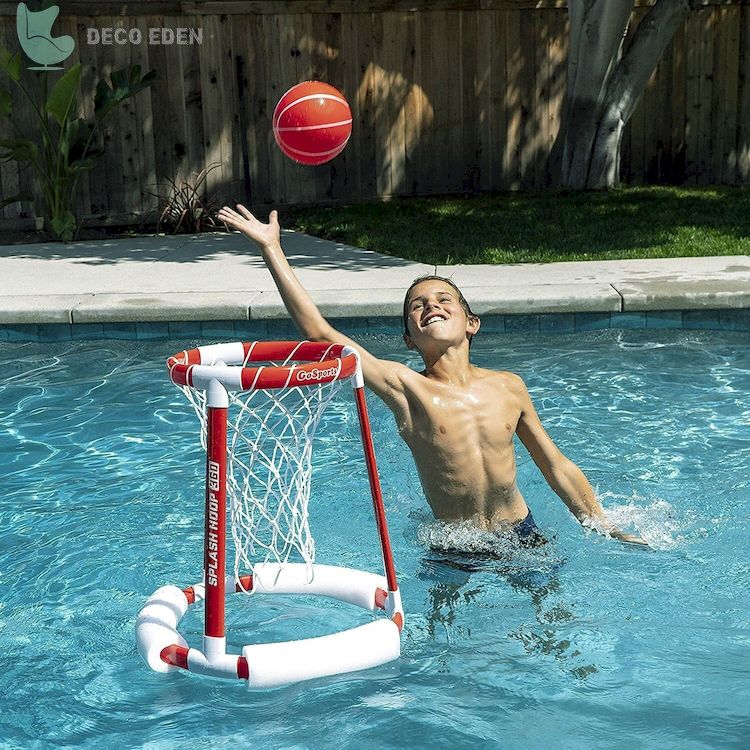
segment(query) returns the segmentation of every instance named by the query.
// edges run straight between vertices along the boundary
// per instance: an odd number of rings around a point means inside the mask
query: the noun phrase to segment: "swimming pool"
[[[498,560],[479,553],[456,559],[439,551],[442,544],[481,553],[487,540],[469,529],[444,527],[430,520],[408,452],[396,437],[392,416],[372,396],[369,403],[406,618],[400,661],[370,671],[254,694],[241,685],[187,674],[156,675],[147,668],[135,650],[132,624],[145,598],[161,583],[192,584],[201,576],[202,466],[194,415],[165,374],[164,358],[196,341],[1,343],[0,427],[4,488],[0,501],[0,582],[0,652],[3,656],[0,747],[302,747],[705,748],[747,746],[750,735],[750,564],[747,547],[750,500],[750,336],[746,333],[669,330],[608,330],[586,334],[478,336],[472,352],[477,364],[516,371],[525,378],[545,426],[566,454],[582,467],[616,521],[648,538],[654,551],[630,548],[582,529],[546,485],[523,448],[519,448],[519,485],[551,543],[539,549],[502,551]],[[354,410],[342,402],[331,409],[318,433],[312,525],[319,561],[380,570]],[[333,607],[342,626],[360,624],[364,613],[328,602],[297,598],[259,603],[232,599],[228,614],[231,645],[319,634],[328,628]],[[416,364],[393,331],[362,337],[375,353]],[[201,633],[200,613],[188,613],[180,630],[194,643]]]

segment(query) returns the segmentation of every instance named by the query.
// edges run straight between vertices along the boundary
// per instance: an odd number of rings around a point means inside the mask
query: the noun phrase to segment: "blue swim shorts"
[[[547,539],[541,534],[533,518],[530,509],[527,516],[521,521],[514,525],[513,530],[517,535],[522,546],[538,546],[546,543]]]

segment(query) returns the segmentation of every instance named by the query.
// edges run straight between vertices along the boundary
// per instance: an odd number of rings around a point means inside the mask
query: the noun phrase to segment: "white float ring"
[[[204,652],[190,646],[176,629],[189,606],[203,598],[203,582],[184,590],[172,585],[164,586],[155,591],[141,610],[136,621],[136,641],[139,652],[153,670],[160,672],[173,671],[180,668],[211,676],[246,679],[249,688],[270,688],[299,681],[375,667],[398,658],[400,654],[400,632],[403,626],[403,614],[399,591],[388,591],[385,577],[349,568],[314,564],[312,580],[308,580],[311,568],[303,563],[282,565],[265,563],[254,566],[252,577],[252,594],[308,594],[326,596],[373,611],[384,610],[388,616],[351,629],[325,636],[284,642],[246,645],[239,656],[225,653],[225,639],[204,639]],[[226,582],[226,591],[241,590],[249,584],[248,577],[241,578],[239,582],[229,575]]]

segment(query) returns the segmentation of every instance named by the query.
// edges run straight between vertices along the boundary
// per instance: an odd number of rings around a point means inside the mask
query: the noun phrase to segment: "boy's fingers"
[[[237,207],[240,213],[246,218],[250,219],[255,218],[250,211],[240,204],[238,204]]]

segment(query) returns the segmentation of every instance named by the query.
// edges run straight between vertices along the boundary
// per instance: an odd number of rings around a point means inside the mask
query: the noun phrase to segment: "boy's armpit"
[[[369,354],[366,366],[363,358],[363,369],[367,386],[381,399],[392,412],[401,428],[409,421],[409,410],[407,394],[409,379],[417,375],[414,371],[401,363],[389,360],[378,359]]]

